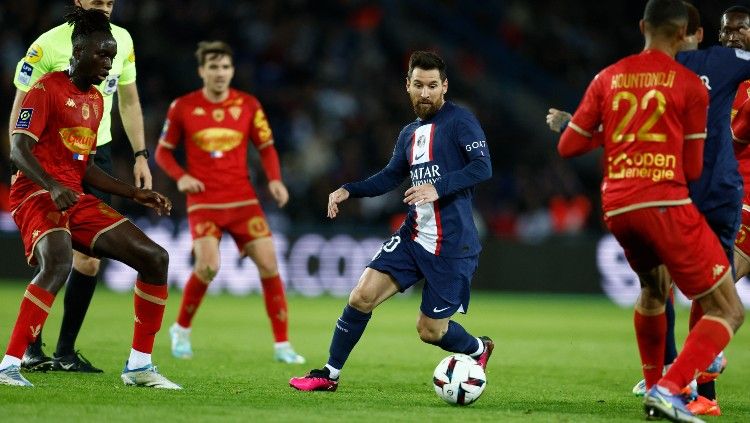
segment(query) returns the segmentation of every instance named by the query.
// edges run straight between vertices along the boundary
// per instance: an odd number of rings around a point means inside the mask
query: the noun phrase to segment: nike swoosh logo
[[[451,307],[444,307],[446,308],[439,309],[437,307],[433,308],[433,310],[434,313],[439,313],[444,311],[450,308]]]
[[[416,156],[415,159],[416,160],[418,160],[422,158],[425,154],[425,152],[424,152],[421,154]]]

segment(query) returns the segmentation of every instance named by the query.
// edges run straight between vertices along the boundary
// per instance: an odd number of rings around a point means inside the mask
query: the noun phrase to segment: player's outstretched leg
[[[335,324],[334,331],[329,350],[329,358],[324,368],[312,370],[302,377],[291,378],[289,382],[290,386],[301,391],[335,391],[338,386],[339,374],[351,352],[361,337],[372,315],[372,311],[378,305],[399,291],[395,281],[390,275],[367,267],[359,282],[350,295],[349,301],[342,314]]]
[[[22,358],[21,369],[28,372],[45,372],[51,370],[53,366],[53,358],[44,353],[43,348],[45,345],[42,340],[42,332],[40,332],[36,339],[28,346]],[[32,279],[38,275],[40,270],[40,266],[35,266],[33,269]]]
[[[67,231],[60,230],[49,232],[38,240],[34,250],[34,257],[40,262],[40,271],[28,286],[24,294],[16,322],[9,341],[5,355],[0,363],[0,384],[19,386],[34,386],[19,373],[22,357],[29,344],[33,342],[40,333],[52,306],[56,294],[64,283],[72,262],[71,238]]]
[[[152,363],[151,356],[155,337],[161,326],[168,292],[167,281],[168,253],[150,239],[131,222],[127,221],[100,235],[93,248],[96,254],[123,262],[139,272],[134,289],[134,302],[135,318],[133,342],[131,352],[123,370],[121,377],[125,384],[129,385],[169,389],[182,389],[179,385],[175,384],[159,373]]]

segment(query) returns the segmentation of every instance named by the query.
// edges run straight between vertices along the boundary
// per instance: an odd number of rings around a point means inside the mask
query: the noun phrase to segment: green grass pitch
[[[132,296],[113,293],[99,287],[77,345],[86,356],[106,373],[98,375],[48,373],[27,375],[36,388],[0,387],[0,422],[61,421],[154,422],[189,421],[315,421],[440,422],[444,421],[547,422],[601,422],[638,421],[643,419],[641,402],[629,393],[640,374],[630,310],[618,308],[602,297],[521,295],[474,293],[470,314],[456,319],[475,335],[491,335],[497,344],[488,369],[488,386],[478,402],[466,408],[447,405],[435,395],[430,381],[435,364],[448,353],[419,341],[415,329],[420,295],[399,295],[378,308],[342,374],[339,390],[334,393],[304,393],[291,390],[287,379],[321,365],[326,358],[332,327],[346,300],[339,298],[290,297],[291,338],[296,349],[309,359],[304,366],[273,363],[270,328],[260,296],[236,297],[225,295],[207,297],[193,326],[194,360],[181,361],[171,358],[166,330],[175,317],[181,293],[171,292],[163,327],[156,340],[154,360],[162,373],[186,388],[182,392],[172,392],[123,386],[119,376],[132,339]],[[750,340],[744,328],[726,351],[730,363],[717,388],[724,416],[707,421],[750,422]],[[24,288],[23,284],[2,282],[0,286],[0,346],[4,351]],[[63,304],[61,292],[43,333],[49,355],[54,350]],[[683,340],[689,311],[678,309],[678,337]]]

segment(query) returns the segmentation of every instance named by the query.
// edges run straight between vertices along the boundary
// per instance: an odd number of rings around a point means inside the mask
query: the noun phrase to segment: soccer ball
[[[486,387],[486,377],[484,369],[470,356],[463,354],[454,354],[445,358],[439,363],[435,369],[433,377],[433,383],[436,394],[441,398],[450,404],[467,405],[472,403],[478,399]]]

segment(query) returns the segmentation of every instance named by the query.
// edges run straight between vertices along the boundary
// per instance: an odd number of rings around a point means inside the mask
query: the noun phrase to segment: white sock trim
[[[274,347],[275,349],[279,349],[284,348],[291,347],[291,345],[289,341],[286,341],[282,342],[276,342],[274,343]]]
[[[477,338],[474,338],[477,340],[478,344],[478,349],[473,353],[469,355],[472,357],[477,357],[483,353],[484,351],[484,344],[481,339]]]
[[[152,364],[151,358],[151,354],[142,352],[136,350],[131,348],[130,356],[129,357],[127,366],[128,370],[132,370],[141,368]]]
[[[329,369],[331,379],[338,379],[341,370],[333,367],[326,363],[325,368]]]

